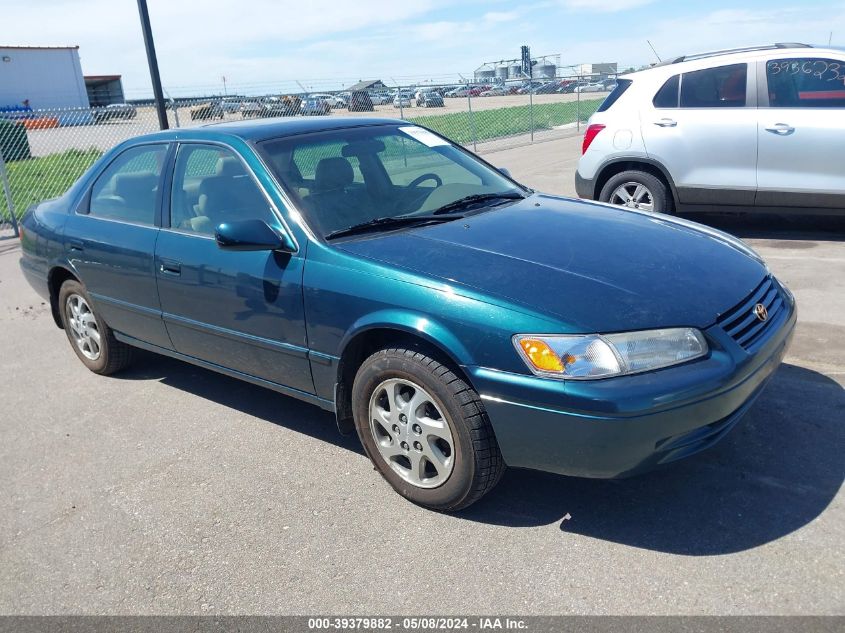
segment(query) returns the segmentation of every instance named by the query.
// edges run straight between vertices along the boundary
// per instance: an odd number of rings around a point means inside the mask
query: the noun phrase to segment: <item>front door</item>
[[[845,56],[842,60],[816,57],[772,59],[765,63],[766,92],[764,97],[769,103],[761,103],[759,133],[758,191],[756,205],[763,207],[802,207],[830,209],[845,209],[845,169],[843,165],[843,149],[845,145]]]
[[[275,227],[282,226],[266,196],[239,157],[227,147],[207,144],[186,143],[180,145],[176,156],[169,208],[169,228],[163,228],[156,247],[156,271],[163,316],[175,349],[181,353],[304,392],[314,393],[308,358],[301,284],[304,260],[301,255],[266,251],[238,252],[220,250],[214,238],[215,227],[224,222],[247,219],[260,219]]]
[[[161,198],[163,165],[166,161],[168,144],[158,143],[132,147],[122,152],[97,176],[79,209],[69,215],[65,228],[65,244],[68,259],[77,271],[106,323],[115,331],[163,348],[171,347],[161,314],[154,269],[154,253],[159,230],[156,219]]]
[[[757,126],[756,93],[748,88],[755,85],[756,67],[742,63],[694,71],[672,76],[655,95],[652,103],[641,112],[641,127],[647,155],[667,168],[675,184],[680,203],[686,205],[753,205],[756,188]]]

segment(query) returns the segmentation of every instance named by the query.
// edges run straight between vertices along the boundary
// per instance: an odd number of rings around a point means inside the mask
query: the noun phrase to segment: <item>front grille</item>
[[[766,335],[773,326],[778,323],[786,307],[781,289],[771,276],[767,276],[753,292],[742,302],[719,317],[717,322],[729,336],[747,351],[752,351],[764,341]],[[761,321],[755,313],[755,307],[758,303],[766,307],[769,316],[765,321]]]

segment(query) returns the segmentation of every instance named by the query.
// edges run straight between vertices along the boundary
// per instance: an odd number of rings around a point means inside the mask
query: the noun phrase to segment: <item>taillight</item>
[[[586,153],[589,147],[595,138],[606,126],[602,124],[592,124],[587,127],[585,132],[582,144],[582,154]]]

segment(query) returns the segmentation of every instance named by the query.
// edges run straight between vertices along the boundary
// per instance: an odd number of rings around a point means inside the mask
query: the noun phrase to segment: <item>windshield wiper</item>
[[[510,192],[490,193],[473,194],[459,199],[445,205],[433,211],[431,215],[440,215],[452,213],[454,211],[466,209],[467,207],[487,201],[502,200],[513,200],[526,198],[523,194],[515,191]]]
[[[384,217],[380,217],[331,232],[324,238],[328,240],[345,236],[358,234],[381,229],[389,229],[434,222],[439,223],[446,222],[464,217],[460,215],[451,215],[448,217],[437,217],[433,215],[403,215],[405,216]]]

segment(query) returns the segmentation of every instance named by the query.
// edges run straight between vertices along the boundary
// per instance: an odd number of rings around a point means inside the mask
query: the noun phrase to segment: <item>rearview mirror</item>
[[[269,251],[294,252],[296,248],[290,237],[271,227],[264,221],[255,219],[221,223],[215,231],[215,238],[219,247],[224,250],[239,251]]]

